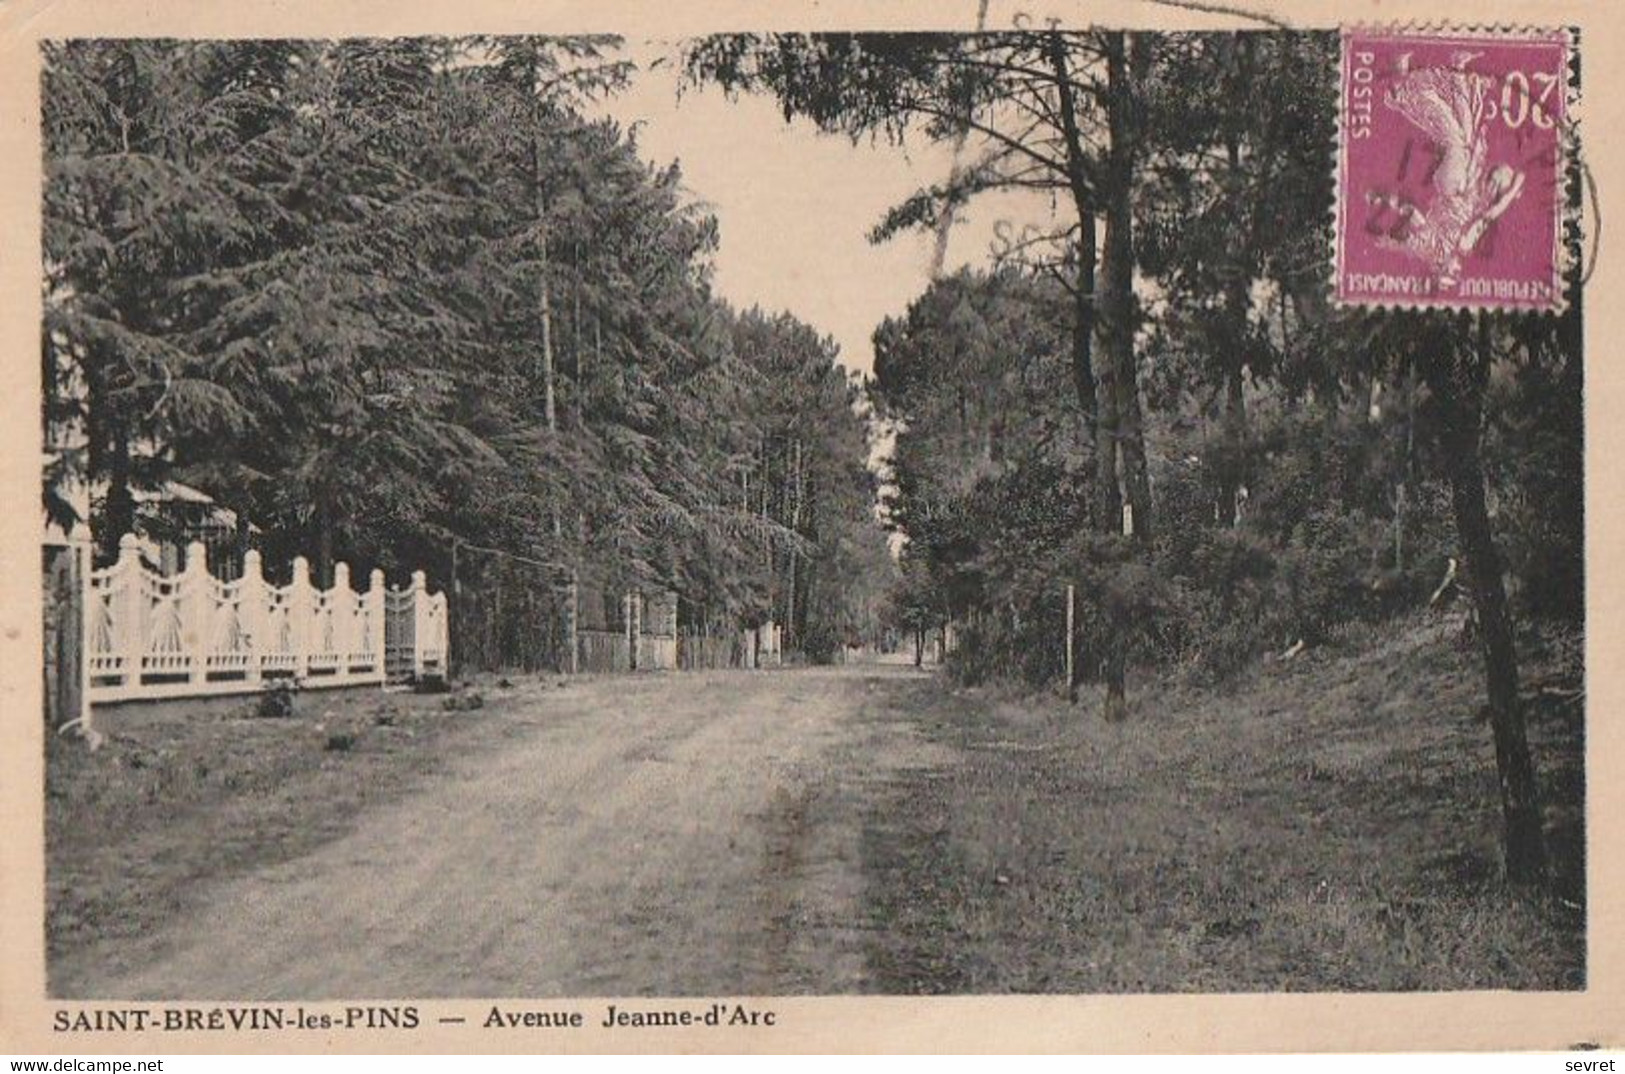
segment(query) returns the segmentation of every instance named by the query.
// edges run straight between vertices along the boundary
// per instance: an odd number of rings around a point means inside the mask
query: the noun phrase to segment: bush
[[[817,665],[828,665],[834,663],[835,655],[841,644],[841,640],[834,629],[827,624],[819,623],[808,626],[801,640],[801,651],[809,663]]]
[[[991,681],[1011,681],[1038,688],[1063,676],[1065,664],[1064,637],[1064,591],[1059,597],[1023,610],[1006,608],[1002,615],[984,614],[957,626],[957,646],[947,656],[946,667],[949,674],[962,685],[977,685]]]
[[[265,683],[255,703],[254,714],[257,718],[282,719],[293,717],[295,711],[295,696],[299,688],[298,681],[291,679],[277,679]]]
[[[1066,582],[1076,584],[1079,678],[1090,680],[1108,643],[1125,645],[1132,662],[1192,670],[1209,679],[1222,679],[1265,653],[1329,642],[1348,626],[1377,623],[1424,605],[1458,552],[1449,485],[1430,468],[1426,436],[1406,428],[1404,411],[1392,405],[1373,417],[1365,409],[1261,414],[1249,458],[1249,494],[1239,527],[1219,524],[1216,447],[1197,433],[1165,454],[1155,473],[1155,546],[1150,552],[1121,536],[1099,534],[1058,502],[1044,517],[1025,517],[998,497],[1005,484],[984,481],[975,487],[986,506],[953,542],[923,550],[921,607],[953,606],[962,642],[947,666],[957,680],[969,684],[1002,678],[1036,686],[1062,676]],[[1488,432],[1485,450],[1491,509],[1517,613],[1577,618],[1583,606],[1582,519],[1572,440],[1572,421],[1537,409]]]
[[[474,711],[484,707],[484,699],[482,694],[476,691],[470,691],[465,693],[457,694],[443,698],[441,705],[442,709],[449,712],[466,711]]]

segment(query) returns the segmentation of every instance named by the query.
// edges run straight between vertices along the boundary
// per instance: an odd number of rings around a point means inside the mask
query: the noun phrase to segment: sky
[[[764,96],[730,100],[715,87],[678,93],[677,45],[670,43],[629,43],[628,53],[641,67],[633,85],[604,104],[604,111],[635,131],[642,156],[656,165],[679,161],[686,190],[716,215],[722,236],[714,267],[717,292],[736,306],[788,311],[839,343],[841,362],[864,373],[873,369],[872,332],[886,315],[899,315],[928,285],[934,236],[913,231],[874,246],[865,237],[887,210],[923,186],[946,179],[952,167],[951,148],[916,137],[903,147],[822,134],[804,120],[787,123],[775,100]],[[972,207],[951,234],[946,271],[967,263],[985,264],[998,219],[1010,216],[1013,206],[992,201]]]

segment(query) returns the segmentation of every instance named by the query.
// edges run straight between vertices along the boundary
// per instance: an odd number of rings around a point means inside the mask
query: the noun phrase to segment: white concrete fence
[[[242,577],[227,582],[209,573],[202,543],[188,545],[183,571],[170,577],[152,571],[143,563],[137,538],[125,535],[116,564],[91,572],[87,587],[88,699],[91,703],[251,692],[281,678],[308,688],[382,684],[388,679],[445,675],[448,630],[445,594],[428,594],[423,572],[414,572],[409,588],[386,591],[382,571],[372,571],[367,592],[352,591],[347,564],[336,564],[332,589],[313,588],[305,557],[294,558],[290,584],[278,588],[265,581],[258,551],[245,553]]]

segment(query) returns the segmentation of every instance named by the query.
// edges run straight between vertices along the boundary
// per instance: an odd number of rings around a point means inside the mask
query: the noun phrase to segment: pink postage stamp
[[[1562,215],[1570,37],[1563,31],[1435,31],[1359,28],[1343,30],[1334,297],[1341,305],[1546,311],[1562,308]]]

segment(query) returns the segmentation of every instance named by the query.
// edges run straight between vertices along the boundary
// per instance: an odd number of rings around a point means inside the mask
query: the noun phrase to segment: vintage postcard
[[[675,4],[117,5],[29,0],[0,11],[5,263],[4,763],[0,763],[0,1050],[34,1053],[246,1051],[1377,1051],[1625,1048],[1622,940],[1621,518],[1609,490],[1625,384],[1611,366],[1619,266],[1604,219],[1622,179],[1618,129],[1625,19],[1579,0],[1256,3]]]

